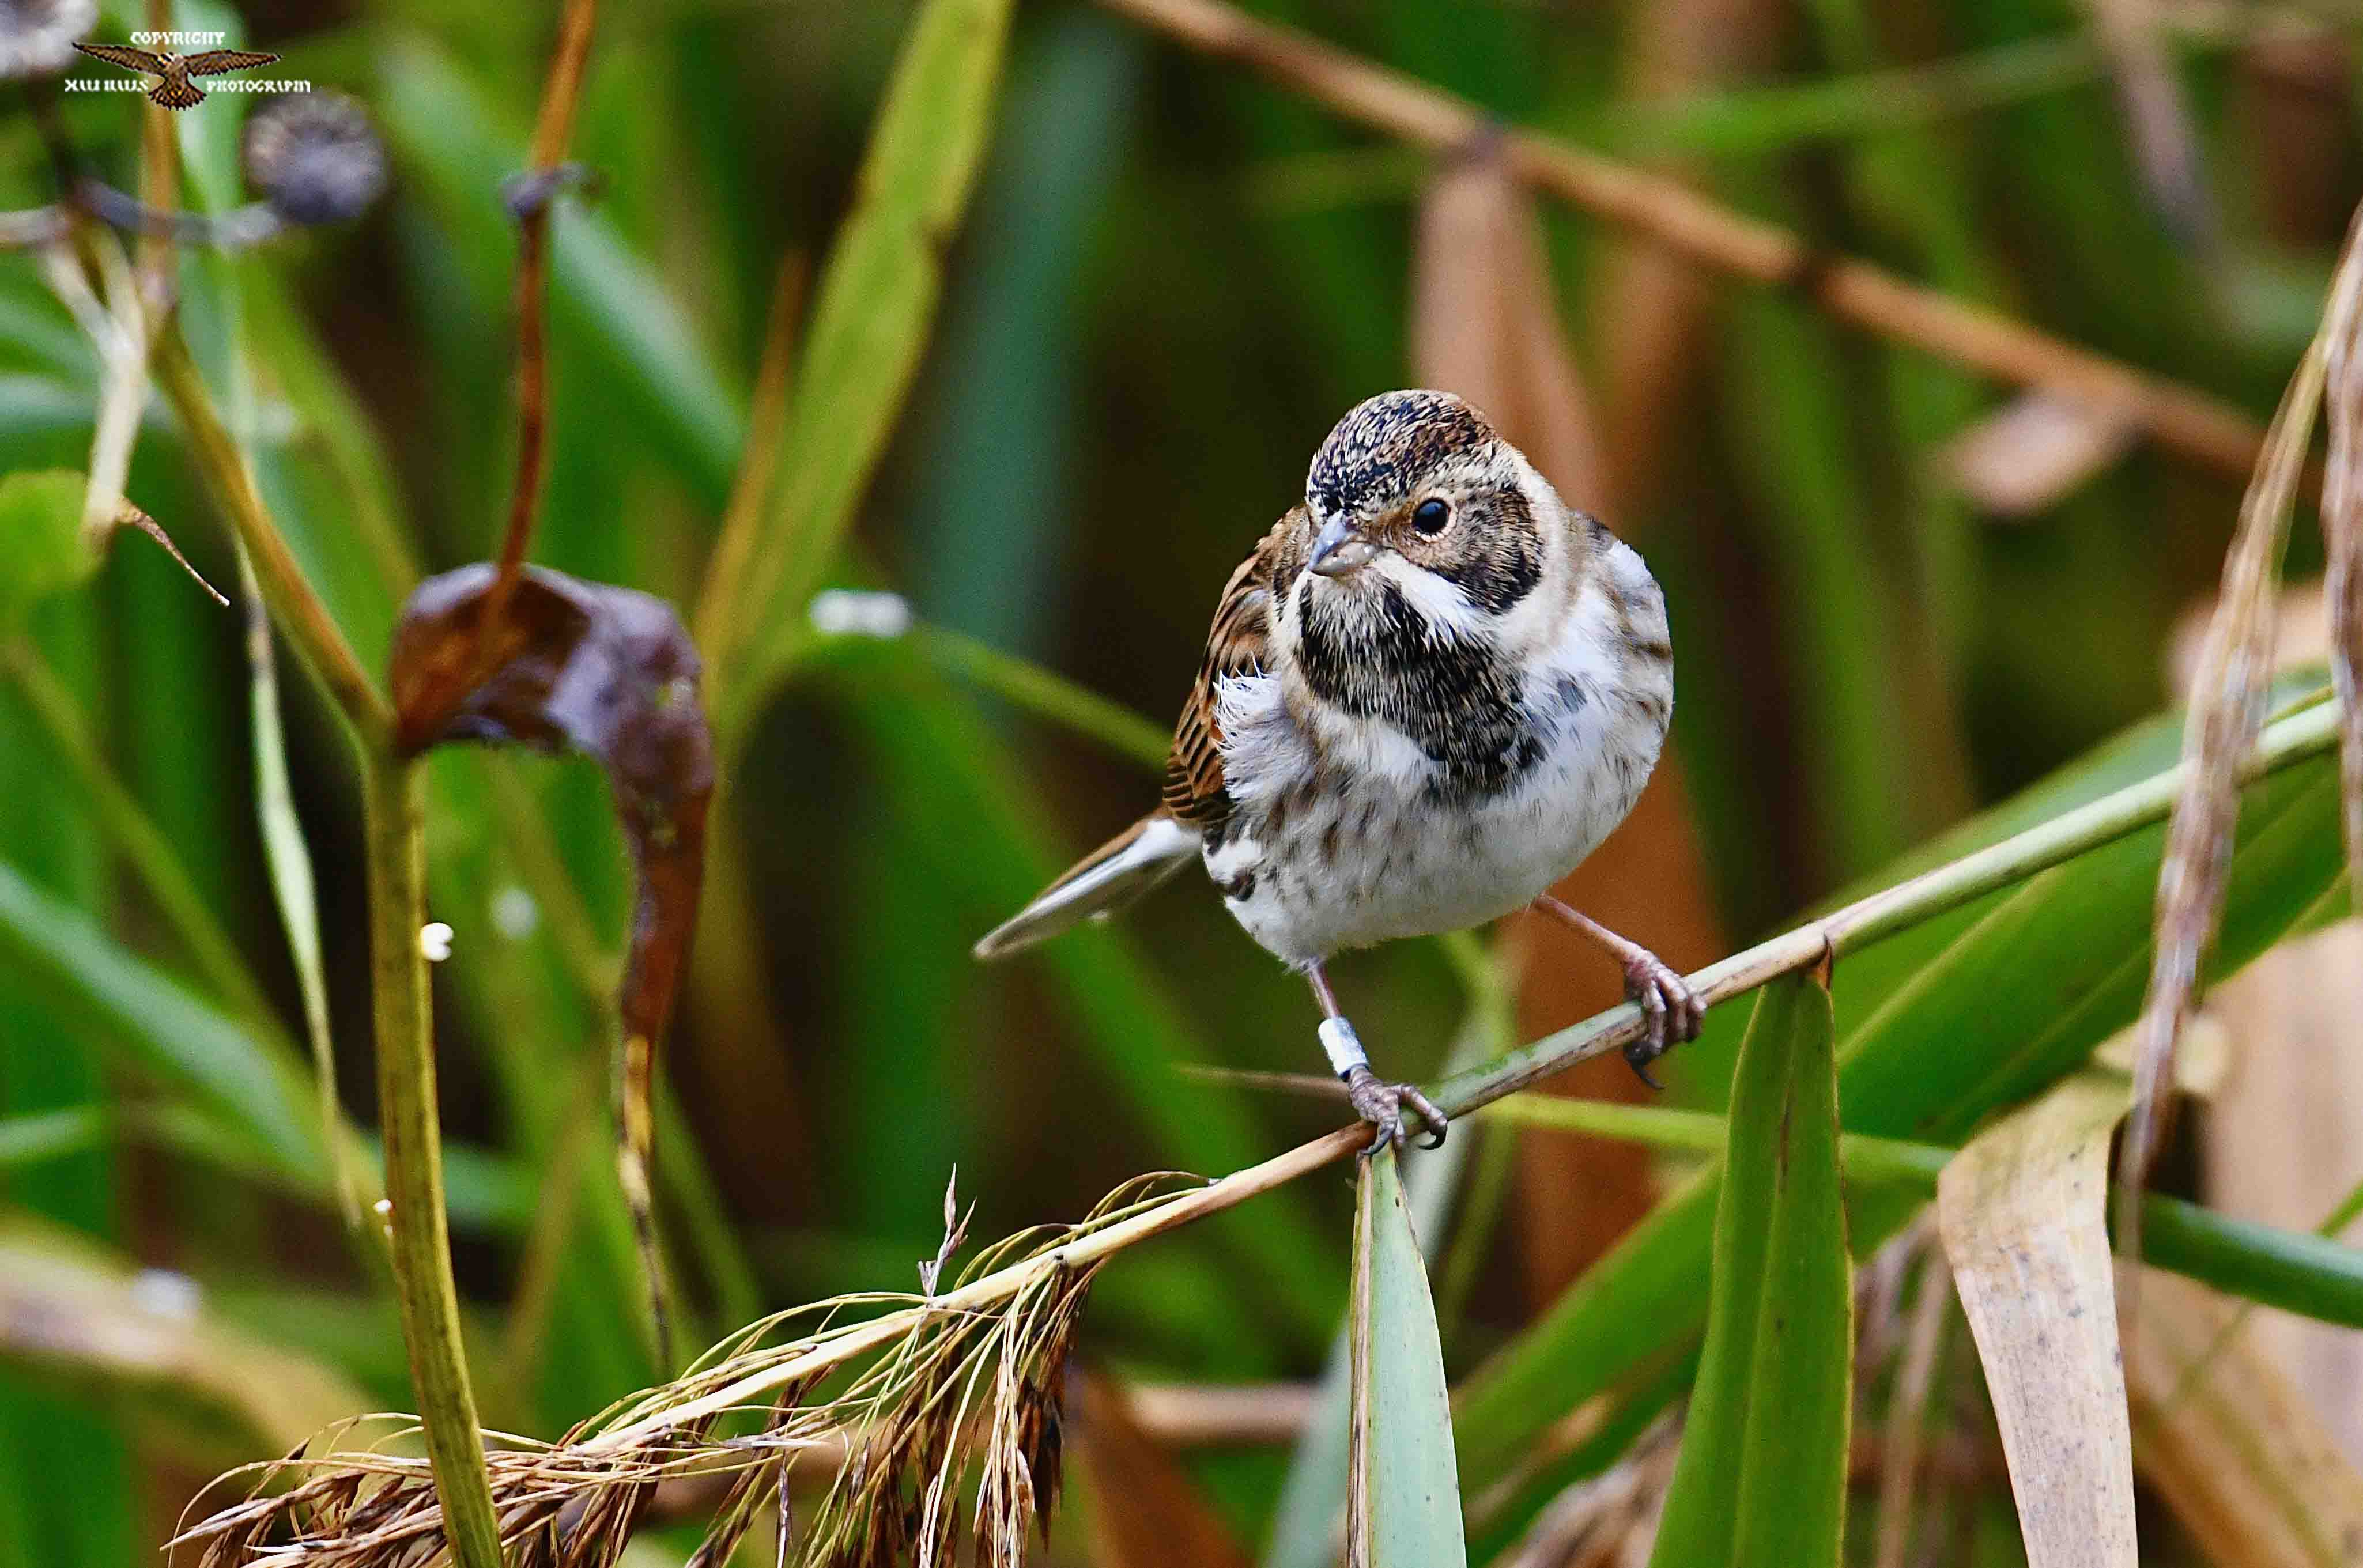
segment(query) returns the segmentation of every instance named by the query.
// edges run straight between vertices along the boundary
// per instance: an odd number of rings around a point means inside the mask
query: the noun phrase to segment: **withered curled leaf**
[[[638,890],[619,1004],[622,1030],[618,1078],[619,1170],[647,1268],[660,1353],[670,1361],[670,1331],[655,1244],[649,1165],[653,1048],[668,1016],[693,931],[702,877],[705,823],[715,779],[712,741],[700,694],[701,659],[671,607],[649,594],[527,566],[516,577],[494,627],[479,625],[497,580],[494,567],[480,563],[428,579],[408,599],[394,636],[391,676],[398,746],[412,755],[446,742],[471,741],[590,756],[604,767],[636,866]]]

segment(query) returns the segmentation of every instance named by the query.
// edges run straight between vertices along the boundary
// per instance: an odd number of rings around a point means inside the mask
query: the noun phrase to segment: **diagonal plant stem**
[[[783,255],[775,274],[765,333],[739,461],[698,596],[693,619],[697,645],[711,659],[734,644],[738,591],[752,567],[763,517],[763,504],[771,485],[784,436],[797,343],[797,329],[807,283],[807,265],[800,252]]]
[[[2170,809],[2187,772],[2180,765],[1961,859],[1869,896],[1692,975],[1690,982],[1708,1001],[1722,1001],[1921,922],[2161,822]],[[586,1451],[607,1452],[776,1394],[781,1388],[893,1342],[928,1313],[982,1310],[1007,1301],[1050,1270],[1087,1268],[1128,1247],[1223,1210],[1348,1156],[1367,1144],[1367,1132],[1358,1122],[1163,1202],[1022,1263],[991,1273],[925,1306],[890,1313],[721,1386],[587,1440]],[[1450,1115],[1464,1115],[1581,1060],[1621,1047],[1644,1028],[1639,1009],[1629,1002],[1442,1082],[1431,1095]],[[2245,777],[2260,778],[2319,756],[2336,745],[2336,705],[2322,702],[2270,726]],[[1868,1159],[1899,1179],[1928,1180],[1949,1152],[1895,1140],[1847,1138],[1849,1159]],[[2214,1220],[2176,1211],[2174,1235],[2154,1251],[2161,1264]],[[1620,1117],[1652,1112],[1666,1128],[1679,1127],[1681,1111],[1616,1107]],[[2172,1205],[2158,1198],[2144,1206],[2153,1222]]]
[[[1163,768],[1171,742],[1169,734],[1131,709],[1038,665],[946,627],[924,623],[914,626],[908,635],[915,646],[932,662],[1017,707],[1094,740],[1116,753],[1155,770]]]
[[[392,710],[310,583],[261,501],[239,448],[217,412],[177,326],[162,329],[154,348],[153,369],[181,423],[187,445],[209,490],[250,556],[270,610],[309,670],[349,724],[358,745],[366,752],[381,752],[390,745],[393,732]]]
[[[1823,251],[1796,233],[1733,211],[1668,177],[1532,133],[1513,132],[1503,142],[1510,165],[1525,181],[1705,265],[1769,285],[1793,289],[1837,318],[1952,359],[2007,382],[2057,392],[2079,403],[2122,411],[2156,440],[2212,467],[2247,476],[2261,447],[2262,430],[2247,414],[2219,399],[2044,333],[2025,323],[1909,282],[1872,264]],[[1102,5],[1210,54],[1241,63],[1350,118],[1437,150],[1455,150],[1495,127],[1484,112],[1464,100],[1289,29],[1260,21],[1219,0],[1102,0]]]
[[[2181,790],[2188,769],[2179,765],[1973,854],[1875,893],[1694,973],[1690,983],[1709,1006],[1730,999],[1777,977],[1862,947],[2164,820]],[[1646,1026],[1639,1008],[1627,1002],[1438,1086],[1432,1096],[1448,1114],[1458,1114],[1640,1037]],[[2270,726],[2240,776],[2252,780],[2321,754],[2335,745],[2338,712],[2335,702],[2303,709]]]
[[[2137,1190],[2146,1231],[2153,1237],[2147,1262],[2243,1297],[2245,1309],[2269,1305],[2343,1326],[2363,1325],[2363,1253],[2315,1233],[2293,1232],[2226,1216],[2182,1199]],[[1723,1153],[1728,1131],[1725,1117],[1709,1112],[1520,1094],[1489,1107],[1486,1115],[1526,1125],[1620,1139],[1710,1157]],[[1946,1145],[1851,1132],[1840,1134],[1840,1154],[1848,1180],[1933,1194],[1944,1167],[1958,1151]]]

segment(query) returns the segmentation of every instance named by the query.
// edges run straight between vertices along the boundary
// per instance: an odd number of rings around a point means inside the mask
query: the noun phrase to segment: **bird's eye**
[[[1430,498],[1421,502],[1413,512],[1411,521],[1415,530],[1423,536],[1432,537],[1441,534],[1450,523],[1451,512],[1448,503],[1440,498]]]

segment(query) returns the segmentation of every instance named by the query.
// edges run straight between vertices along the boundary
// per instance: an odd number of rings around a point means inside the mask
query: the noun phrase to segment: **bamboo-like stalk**
[[[426,960],[418,942],[425,900],[424,788],[417,766],[374,749],[363,764],[378,1096],[397,1295],[410,1370],[453,1558],[460,1568],[500,1568],[502,1554],[474,1399],[465,1363],[456,1291],[450,1271]]]
[[[1853,951],[2164,820],[2185,785],[2187,767],[2179,765],[1994,845],[1876,893],[1696,972],[1690,984],[1710,1006],[1748,991],[1783,974]],[[1627,1002],[1528,1045],[1488,1066],[1449,1077],[1432,1093],[1438,1105],[1453,1116],[1639,1038],[1645,1026],[1639,1008]],[[2271,724],[2241,776],[2248,781],[2321,754],[2336,745],[2338,707],[2324,701]]]
[[[1769,285],[1794,289],[1839,319],[1947,357],[2014,384],[2048,390],[2082,403],[2124,412],[2151,437],[2215,469],[2247,476],[2262,445],[2262,429],[2244,413],[2217,398],[2048,335],[2021,321],[1907,281],[1871,264],[1823,251],[1792,231],[1739,214],[1665,176],[1547,138],[1515,131],[1503,144],[1511,167],[1528,182],[1707,266]],[[1102,0],[1103,5],[1209,54],[1241,63],[1350,118],[1438,151],[1460,148],[1492,128],[1486,115],[1464,100],[1289,29],[1258,20],[1219,0]]]
[[[2347,1327],[2363,1326],[2363,1253],[2319,1233],[2291,1232],[2224,1215],[2184,1200],[2155,1193],[2137,1193],[2149,1264],[2247,1298],[2243,1307],[2272,1306]],[[1537,1096],[1519,1096],[1490,1107],[1486,1114],[1522,1124],[1622,1139],[1708,1156],[1721,1153],[1728,1132],[1724,1117],[1705,1112]],[[1955,1150],[1940,1145],[1867,1134],[1842,1133],[1839,1155],[1849,1181],[1932,1192]],[[2232,1338],[2228,1331],[2192,1364],[2200,1369]]]

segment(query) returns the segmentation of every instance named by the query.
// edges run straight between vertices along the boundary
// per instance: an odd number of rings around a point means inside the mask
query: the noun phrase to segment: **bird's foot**
[[[1645,1034],[1625,1045],[1623,1055],[1637,1077],[1653,1089],[1663,1088],[1647,1067],[1673,1045],[1694,1040],[1703,1029],[1705,1006],[1684,977],[1647,951],[1636,949],[1624,963],[1625,995],[1644,1010]]]
[[[1408,1130],[1403,1117],[1406,1110],[1426,1127],[1429,1135],[1422,1140],[1421,1147],[1433,1148],[1443,1144],[1448,1132],[1448,1118],[1415,1086],[1406,1083],[1391,1084],[1381,1080],[1366,1064],[1350,1068],[1346,1077],[1349,1102],[1359,1117],[1375,1130],[1374,1139],[1365,1151],[1365,1155],[1375,1154],[1391,1144],[1399,1150],[1404,1145]]]

